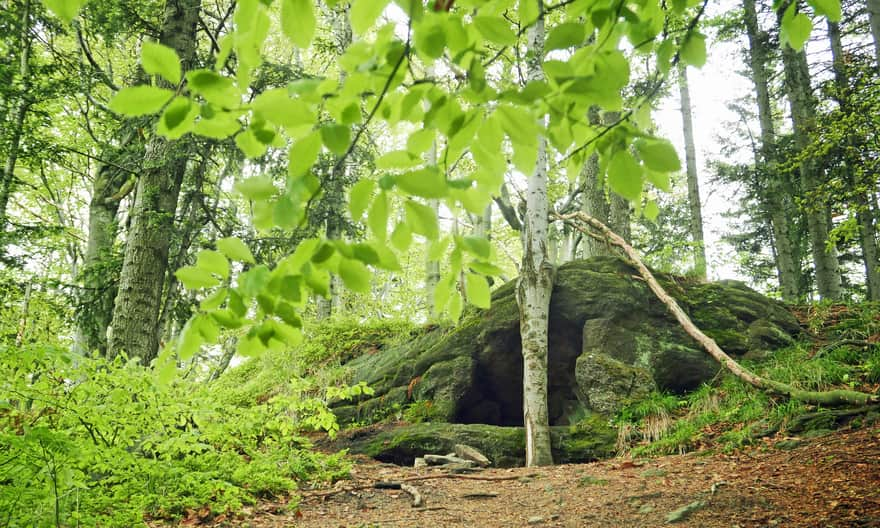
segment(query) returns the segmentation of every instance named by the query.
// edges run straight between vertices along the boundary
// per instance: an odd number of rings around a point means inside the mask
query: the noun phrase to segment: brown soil
[[[292,511],[282,503],[265,503],[236,519],[215,519],[214,525],[259,528],[296,526],[301,528],[374,527],[560,527],[645,527],[673,525],[696,527],[857,527],[880,526],[880,426],[864,430],[840,432],[809,440],[778,439],[731,455],[698,453],[643,460],[616,459],[593,463],[542,468],[490,469],[467,475],[450,475],[441,470],[404,468],[360,458],[350,480],[339,482],[331,489],[305,491],[299,509]],[[424,507],[412,508],[412,496],[400,489],[373,489],[375,482],[412,484],[425,501]],[[695,510],[671,524],[667,516],[688,504]],[[183,525],[199,524],[192,518]]]

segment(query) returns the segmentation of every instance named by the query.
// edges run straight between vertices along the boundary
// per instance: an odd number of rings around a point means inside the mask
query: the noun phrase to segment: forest
[[[593,526],[874,526],[880,520],[880,264],[880,0],[0,0],[0,526]]]

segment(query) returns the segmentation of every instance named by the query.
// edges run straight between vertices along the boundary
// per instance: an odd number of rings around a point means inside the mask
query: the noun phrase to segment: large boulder
[[[607,256],[564,264],[557,270],[550,310],[548,374],[550,421],[558,426],[573,423],[592,413],[611,414],[656,388],[683,394],[715,376],[719,367],[682,329],[627,262]],[[408,342],[359,357],[347,363],[353,382],[365,381],[376,390],[373,396],[356,403],[334,408],[342,423],[371,422],[400,413],[415,401],[431,411],[428,420],[513,426],[522,425],[522,366],[518,310],[513,282],[494,291],[491,309],[468,311],[455,328],[435,328]],[[711,283],[658,274],[658,280],[705,333],[734,357],[765,354],[786,345],[801,331],[795,319],[784,306],[734,281]]]

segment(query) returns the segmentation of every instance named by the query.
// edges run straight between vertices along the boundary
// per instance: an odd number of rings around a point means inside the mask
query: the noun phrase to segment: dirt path
[[[279,504],[264,504],[236,522],[224,521],[223,526],[328,528],[345,527],[431,527],[643,527],[672,525],[699,527],[827,527],[880,526],[880,427],[867,430],[837,433],[806,441],[771,442],[733,455],[709,455],[693,454],[638,461],[618,459],[589,464],[559,466],[536,469],[491,469],[462,478],[446,478],[440,470],[404,468],[365,460],[356,466],[352,480],[337,483],[335,493],[326,496],[327,490],[307,491],[298,511],[291,512]],[[426,500],[422,508],[412,508],[410,495],[399,489],[373,489],[373,482],[401,482],[408,480]],[[669,523],[671,512],[690,507],[680,520]]]

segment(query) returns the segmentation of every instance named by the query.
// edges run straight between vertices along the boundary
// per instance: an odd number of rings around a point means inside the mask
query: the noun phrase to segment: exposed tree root
[[[582,212],[561,215],[553,214],[555,218],[566,222],[579,231],[589,235],[590,231],[584,224],[596,230],[610,243],[620,248],[654,293],[668,308],[686,332],[704,347],[706,351],[724,367],[745,382],[766,392],[783,396],[812,405],[835,406],[865,405],[880,402],[880,396],[850,390],[808,391],[797,389],[787,384],[763,378],[744,368],[724,352],[713,339],[704,334],[690,319],[671,296],[666,292],[644,264],[635,250],[622,238],[598,220]]]

